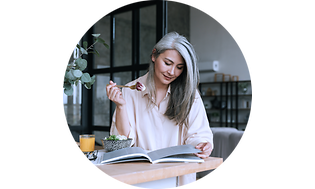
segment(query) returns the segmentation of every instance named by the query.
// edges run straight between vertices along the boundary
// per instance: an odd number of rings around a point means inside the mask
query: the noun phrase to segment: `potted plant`
[[[101,37],[100,39],[100,34],[91,34],[94,38],[94,43],[92,44],[88,47],[88,42],[86,41],[83,42],[83,47],[79,44],[78,43],[74,52],[74,60],[68,63],[64,78],[64,93],[68,96],[72,96],[73,94],[73,88],[74,84],[76,86],[80,83],[86,87],[87,89],[91,89],[91,86],[94,84],[95,80],[95,76],[91,77],[89,73],[83,71],[86,69],[87,65],[87,60],[83,59],[82,56],[83,54],[87,55],[87,54],[91,53],[99,55],[99,52],[94,48],[95,44],[99,42],[103,44],[106,48],[110,48],[109,47]]]

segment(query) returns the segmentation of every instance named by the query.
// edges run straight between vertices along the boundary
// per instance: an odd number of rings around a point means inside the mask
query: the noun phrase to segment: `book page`
[[[115,161],[117,160],[130,158],[139,157],[145,157],[149,159],[150,161],[150,158],[142,148],[138,147],[128,147],[130,148],[125,148],[121,149],[106,153],[103,155],[103,159],[101,163],[110,163],[111,161]]]
[[[150,163],[150,160],[146,157],[131,157],[133,158],[128,158],[120,159],[112,161],[105,163],[102,164],[114,164],[119,163],[134,162],[138,162],[143,161],[141,162],[145,161]]]
[[[152,160],[152,162],[165,157],[170,156],[184,154],[189,154],[201,152],[201,151],[195,148],[194,146],[190,145],[178,145],[180,146],[175,146],[161,149],[150,152],[148,154]]]
[[[100,164],[101,164],[102,159],[103,161],[103,156],[105,153],[105,151],[103,150],[98,150],[97,157],[97,159],[93,160],[90,161],[95,165]]]
[[[179,155],[170,156],[163,158],[153,161],[153,165],[155,163],[165,162],[163,163],[168,162],[194,162],[199,163],[204,162],[204,160],[200,158],[193,154],[183,154]]]

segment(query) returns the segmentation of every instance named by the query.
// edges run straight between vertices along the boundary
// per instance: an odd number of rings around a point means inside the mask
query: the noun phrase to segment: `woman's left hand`
[[[210,142],[205,142],[207,143],[200,143],[194,148],[201,150],[202,152],[194,154],[197,156],[204,159],[205,158],[209,157],[212,151],[212,144],[211,146]]]

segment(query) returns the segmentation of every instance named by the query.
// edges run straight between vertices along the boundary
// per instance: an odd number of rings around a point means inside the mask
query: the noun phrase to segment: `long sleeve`
[[[194,146],[202,142],[210,142],[212,146],[212,148],[214,147],[213,142],[213,135],[211,130],[209,124],[205,109],[201,98],[199,94],[200,93],[196,93],[196,97],[193,105],[189,115],[189,125],[187,126],[182,126],[183,142],[185,144],[190,144]],[[183,175],[178,177],[178,186],[186,185],[187,184],[195,181],[196,179],[196,173],[192,173],[192,174]]]
[[[134,128],[135,124],[135,103],[132,97],[128,92],[131,92],[125,90],[131,90],[129,89],[123,89],[122,92],[123,97],[126,101],[126,105],[128,117],[130,128],[129,136],[126,137],[131,138],[133,138],[134,140],[133,140],[131,145],[133,145],[135,142],[135,134]],[[112,118],[112,122],[110,130],[110,135],[119,135],[118,131],[116,127],[116,110],[115,110]]]
[[[190,144],[194,146],[202,142],[210,142],[212,146],[212,148],[214,147],[213,142],[213,135],[211,130],[210,127],[206,112],[204,107],[203,102],[199,94],[200,93],[196,93],[196,97],[193,105],[189,115],[189,124],[187,128],[186,129],[184,141],[185,144]]]

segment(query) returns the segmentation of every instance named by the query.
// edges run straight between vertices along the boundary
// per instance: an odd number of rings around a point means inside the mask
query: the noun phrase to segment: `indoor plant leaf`
[[[76,87],[79,83],[79,79],[77,80],[76,80],[74,84],[75,84]]]
[[[77,78],[80,78],[83,74],[81,70],[71,70],[73,75]]]
[[[66,74],[66,78],[68,78],[70,80],[76,80],[76,77],[73,75],[72,70],[68,71]]]
[[[68,78],[67,75],[70,70],[68,71],[67,69],[64,76],[64,83],[66,83]]]
[[[86,50],[88,46],[88,42],[86,41],[83,42],[83,46]]]
[[[104,42],[105,43],[101,43],[108,49],[109,49],[109,45]]]
[[[87,61],[85,59],[79,58],[75,61],[75,62],[78,67],[79,70],[83,71],[87,66]]]
[[[81,47],[78,43],[76,46],[79,50]]]
[[[76,80],[68,80],[68,81],[70,84],[74,84],[74,81]]]
[[[87,89],[91,89],[91,85],[93,84],[90,83],[85,83],[84,85]]]
[[[99,52],[95,49],[94,50],[96,55],[97,53],[98,57],[100,55]]]
[[[97,54],[93,51],[95,50],[90,50],[92,51],[88,51],[88,53]]]
[[[98,38],[100,35],[101,34],[92,34],[92,36]]]
[[[97,40],[98,42],[105,43],[105,40],[101,38],[97,38]]]
[[[96,79],[95,80],[95,76],[94,74],[91,78],[91,79],[90,83],[93,84],[94,84],[94,83]]]
[[[64,88],[68,90],[72,89],[72,87],[71,83],[67,82],[68,83],[64,83]]]
[[[107,49],[109,49],[109,45],[107,44],[106,44],[105,40],[101,38],[97,38],[97,42],[101,42]]]
[[[80,50],[82,54],[86,54],[87,56],[88,52],[82,47],[81,46]]]
[[[64,91],[64,93],[68,96],[72,96],[73,94],[73,88],[72,87],[69,89],[65,88]]]
[[[91,81],[88,83],[91,85],[93,85],[95,81],[95,75],[94,75],[91,77]]]
[[[88,73],[84,73],[81,78],[80,80],[85,83],[87,83],[91,81],[91,77],[90,76]]]

